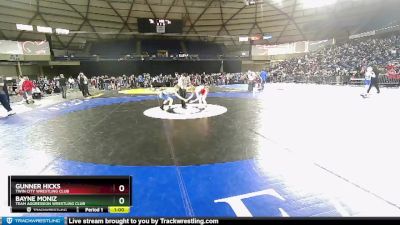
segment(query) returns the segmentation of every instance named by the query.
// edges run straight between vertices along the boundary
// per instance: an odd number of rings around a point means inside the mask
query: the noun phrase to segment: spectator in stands
[[[24,81],[25,81],[23,76],[21,76],[20,75],[19,80],[17,87],[19,95],[23,96],[22,85]]]
[[[371,81],[370,85],[367,91],[367,93],[368,95],[370,91],[373,86],[376,88],[378,94],[380,93],[379,84],[379,79],[378,81],[379,76],[379,72],[376,67],[368,67],[367,69],[367,73],[370,73]]]
[[[70,90],[71,89],[74,87],[75,81],[72,77],[69,77],[68,80]]]
[[[24,98],[27,104],[34,103],[34,100],[32,98],[32,92],[35,87],[32,81],[26,76],[24,77],[24,81],[22,85],[22,89]]]
[[[7,87],[5,81],[0,76],[0,102],[5,109],[7,110],[8,116],[14,115],[15,113],[12,109],[10,105],[10,104]]]
[[[116,87],[115,89],[116,85],[116,82],[115,77],[112,76],[110,79],[110,82],[111,90],[116,90]]]
[[[108,76],[107,75],[103,77],[105,78],[103,79],[104,81],[104,90],[109,90],[110,82],[110,80]]]
[[[102,76],[98,78],[98,89],[100,90],[104,90],[104,76]]]
[[[88,78],[81,72],[78,76],[80,86],[81,92],[82,90],[82,95],[85,97],[91,96],[91,94],[89,92],[89,87],[88,89],[89,82]]]
[[[47,83],[44,83],[42,88],[44,92],[45,93],[49,95],[53,93],[53,87],[51,83],[45,82]]]
[[[367,91],[369,89],[371,82],[371,72],[368,72],[366,67],[364,72],[364,68],[362,68],[361,73],[362,74],[364,74],[365,90]]]
[[[66,99],[67,93],[67,81],[63,74],[60,74],[60,77],[59,82],[62,95],[62,98]]]
[[[138,86],[140,87],[144,87],[144,79],[142,75],[139,75],[138,78]]]
[[[77,78],[78,78],[78,84],[79,88],[82,93],[83,94],[81,95],[85,97],[84,82],[84,76],[82,72],[80,73],[79,74]]]
[[[247,73],[248,83],[248,90],[249,92],[253,92],[254,87],[255,83],[255,81],[256,77],[254,72],[249,70]]]
[[[35,99],[41,99],[43,97],[43,93],[42,92],[38,86],[37,86],[33,89],[32,94],[32,98]]]
[[[297,77],[303,78],[308,77],[315,81],[317,76],[321,82],[325,82],[327,78],[334,77],[333,83],[334,81],[336,84],[336,76],[339,75],[341,81],[343,77],[347,77],[355,71],[360,71],[359,66],[367,61],[379,68],[384,68],[388,63],[396,58],[398,54],[393,54],[393,52],[398,52],[400,48],[400,37],[398,34],[385,37],[376,37],[353,40],[345,43],[329,46],[314,52],[310,52],[304,56],[283,61],[273,66],[272,71],[279,71],[279,74],[284,74],[295,79]]]
[[[8,89],[7,83],[4,79],[4,82],[1,82],[1,79],[0,82],[0,86],[1,84],[1,83],[5,84],[3,86],[3,90],[6,95],[7,99],[8,102],[11,103]]]
[[[261,89],[264,90],[265,83],[267,83],[268,75],[268,71],[267,73],[266,69],[263,69],[260,74],[261,80]]]

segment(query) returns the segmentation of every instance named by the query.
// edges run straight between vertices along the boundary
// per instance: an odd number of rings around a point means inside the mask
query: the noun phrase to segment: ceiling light
[[[16,25],[17,30],[32,31],[33,31],[33,26],[31,25],[20,24],[16,24]]]
[[[303,4],[303,9],[307,9],[316,8],[322,7],[335,4],[338,1],[336,0],[301,0],[302,6]]]
[[[69,30],[68,29],[56,28],[56,32],[57,34],[68,35],[69,34]]]
[[[245,42],[249,41],[249,37],[245,36],[240,36],[239,38],[239,42]]]
[[[272,39],[272,35],[264,35],[263,38],[265,40],[267,40]]]
[[[256,1],[254,0],[244,0],[244,4],[248,6],[249,5],[255,5],[256,3]]]
[[[43,33],[52,33],[52,28],[51,27],[47,27],[37,26],[37,31]]]

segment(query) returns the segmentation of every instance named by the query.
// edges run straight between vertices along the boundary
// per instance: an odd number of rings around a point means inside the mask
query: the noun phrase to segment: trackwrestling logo
[[[2,219],[3,224],[16,225],[22,225],[41,224],[61,225],[64,225],[64,218],[60,217],[61,218],[55,217],[37,217],[33,218],[21,217],[8,217]]]

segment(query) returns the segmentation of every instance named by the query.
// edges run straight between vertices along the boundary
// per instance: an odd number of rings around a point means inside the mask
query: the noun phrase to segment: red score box
[[[90,176],[9,176],[9,194],[12,195],[65,195],[106,195],[120,194],[127,195],[131,194],[131,178],[127,176],[114,177]]]
[[[79,184],[61,184],[62,190],[69,191],[69,194],[128,194],[130,193],[130,189],[129,184],[105,184],[107,183],[99,185]]]

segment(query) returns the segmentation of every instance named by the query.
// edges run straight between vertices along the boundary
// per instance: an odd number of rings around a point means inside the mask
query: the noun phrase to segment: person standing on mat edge
[[[268,73],[265,68],[261,71],[260,75],[261,79],[261,89],[264,90],[264,87],[267,82],[268,77]]]
[[[86,97],[91,96],[90,92],[89,94],[88,83],[88,78],[81,72],[78,77],[79,81],[79,83],[83,96]]]
[[[361,74],[364,74],[365,92],[366,91],[369,89],[371,82],[371,73],[367,73],[366,70],[367,70],[366,67],[363,67],[361,71]]]
[[[379,72],[376,67],[372,67],[370,65],[367,69],[366,73],[366,77],[370,77],[371,79],[370,85],[368,89],[366,94],[363,95],[363,97],[368,97],[370,91],[373,86],[376,88],[378,94],[380,93],[379,84]]]
[[[3,88],[2,88],[7,97],[7,102],[8,100],[9,104],[11,104],[10,97],[7,84],[6,81],[3,82],[0,81],[0,86],[1,84],[1,83],[4,84]]]
[[[31,80],[26,76],[24,78],[24,82],[22,84],[22,89],[24,98],[27,104],[34,103],[34,101],[32,97],[32,92],[35,87],[35,86]]]
[[[190,83],[190,77],[185,74],[182,74],[178,80],[179,94],[182,98],[186,98],[186,96],[187,90],[186,90]],[[187,108],[186,103],[187,102],[181,99],[181,102],[182,108],[186,109]]]
[[[6,86],[4,81],[3,78],[0,77],[0,102],[5,109],[7,110],[8,114],[8,116],[14,115],[15,113],[12,109],[10,105],[10,103],[8,93],[7,86]]]
[[[62,96],[62,98],[66,99],[67,91],[67,80],[62,73],[61,75],[60,73],[60,77],[59,82],[61,90]]]
[[[248,85],[248,90],[249,92],[253,92],[255,81],[256,78],[254,73],[253,72],[249,70],[247,73]]]

